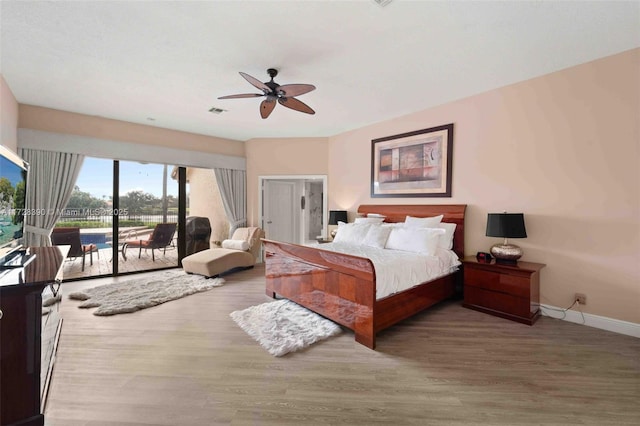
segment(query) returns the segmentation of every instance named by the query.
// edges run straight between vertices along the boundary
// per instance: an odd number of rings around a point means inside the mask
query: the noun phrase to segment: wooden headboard
[[[457,225],[454,235],[454,240],[453,249],[460,258],[464,257],[464,221],[466,206],[465,204],[457,204],[453,205],[359,205],[357,212],[365,216],[370,213],[385,215],[385,222],[395,223],[405,221],[406,216],[419,217],[430,217],[442,214],[444,222],[454,223]]]

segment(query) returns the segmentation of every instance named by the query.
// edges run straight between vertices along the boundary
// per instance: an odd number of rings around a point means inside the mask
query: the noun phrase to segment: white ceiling
[[[548,73],[640,46],[640,2],[526,1],[500,2],[472,1],[395,1],[383,9],[371,0],[353,1],[229,1],[181,2],[119,1],[43,2],[3,0],[0,4],[1,32],[1,72],[19,103],[46,107],[196,133],[241,140],[257,137],[329,136]],[[259,99],[218,100],[219,95],[258,92],[237,73],[241,70],[265,82],[269,66],[280,70],[276,82],[314,84],[318,89],[298,98],[317,111],[313,116],[278,106],[267,120],[259,118]],[[212,105],[229,111],[218,116],[207,112]]]

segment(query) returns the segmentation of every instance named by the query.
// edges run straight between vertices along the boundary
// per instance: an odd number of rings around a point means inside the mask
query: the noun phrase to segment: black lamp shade
[[[521,213],[489,213],[487,219],[486,236],[492,237],[511,238],[527,238],[524,220],[524,215]]]
[[[329,220],[328,224],[331,225],[338,225],[338,222],[342,222],[346,223],[348,222],[347,215],[347,211],[341,210],[333,210],[329,212]]]

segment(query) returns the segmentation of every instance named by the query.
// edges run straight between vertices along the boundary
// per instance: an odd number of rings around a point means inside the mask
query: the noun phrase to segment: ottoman
[[[182,260],[182,264],[184,271],[190,274],[198,274],[207,277],[212,277],[237,268],[247,269],[253,267],[255,263],[255,257],[251,252],[245,251],[221,248],[212,248],[195,253],[186,257]]]

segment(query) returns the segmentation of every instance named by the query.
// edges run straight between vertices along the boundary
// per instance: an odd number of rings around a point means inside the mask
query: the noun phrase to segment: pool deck
[[[149,270],[177,266],[177,249],[174,247],[167,247],[165,254],[162,249],[155,251],[155,262],[152,261],[151,250],[142,250],[141,257],[138,258],[139,248],[129,248],[126,252],[126,262],[120,252],[118,259],[118,272],[122,273]],[[93,265],[90,264],[90,258],[88,254],[85,259],[85,270],[82,272],[82,258],[68,259],[64,261],[63,274],[64,280],[86,277],[105,275],[111,275],[113,271],[112,255],[112,251],[111,247],[105,247],[93,253]]]

